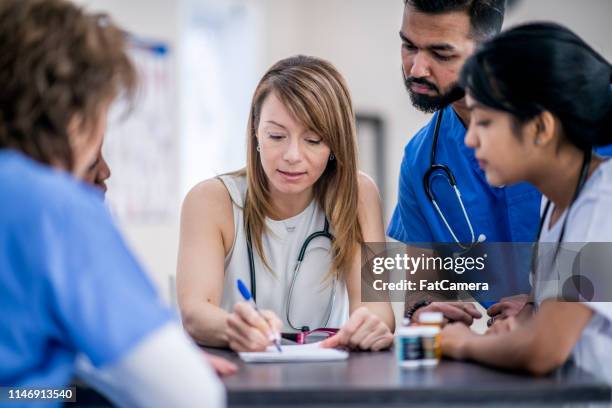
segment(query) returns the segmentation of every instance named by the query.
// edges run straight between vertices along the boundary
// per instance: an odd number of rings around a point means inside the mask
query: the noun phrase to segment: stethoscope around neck
[[[570,212],[574,203],[575,203],[586,183],[588,176],[593,154],[592,150],[590,148],[584,151],[582,166],[579,175],[575,190],[565,215],[557,241],[554,257],[555,259],[564,239],[567,221],[568,221]],[[539,224],[536,239],[532,253],[531,262],[531,272],[535,275],[537,267],[537,246],[539,243],[551,206],[551,201],[547,200],[546,204],[542,213]]]
[[[423,182],[424,190],[431,203],[455,242],[461,249],[467,251],[473,248],[477,243],[484,242],[486,238],[485,234],[479,234],[477,240],[471,220],[467,212],[454,176],[449,167],[443,164],[435,163],[435,158],[437,147],[437,142],[444,110],[439,110],[434,130],[430,156],[430,165],[423,177]],[[461,242],[442,211],[431,188],[431,178],[438,176],[443,177],[443,174],[451,186],[461,207],[463,215],[471,235],[471,240],[469,245]]]
[[[334,237],[329,231],[329,221],[325,218],[324,228],[309,235],[301,246],[293,272],[289,288],[289,292],[287,298],[285,306],[286,318],[289,325],[293,330],[305,332],[310,330],[310,327],[294,325],[291,319],[291,310],[293,293],[295,286],[296,279],[300,271],[301,265],[303,261],[309,244],[315,239],[321,237],[326,238],[333,242]],[[256,280],[254,256],[252,246],[250,227],[247,223],[246,228],[246,235],[247,249],[249,261],[250,276],[251,292],[253,299],[256,303]],[[337,278],[334,274],[330,298],[327,305],[324,323],[320,327],[327,327],[330,319],[336,294],[336,288]]]

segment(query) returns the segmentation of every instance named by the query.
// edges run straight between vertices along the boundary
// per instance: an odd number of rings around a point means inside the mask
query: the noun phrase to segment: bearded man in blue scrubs
[[[388,236],[405,243],[426,243],[531,242],[535,239],[539,218],[540,194],[531,186],[526,183],[498,188],[489,185],[471,149],[464,144],[466,127],[470,120],[470,113],[465,104],[462,91],[457,84],[459,74],[465,60],[472,54],[479,43],[497,34],[501,29],[505,9],[504,0],[405,0],[402,26],[399,34],[402,42],[401,54],[404,82],[414,106],[421,111],[434,114],[430,122],[415,135],[406,146],[400,174],[398,202],[388,229]],[[436,302],[429,304],[427,300],[416,302],[407,299],[406,308],[408,314],[415,320],[422,311],[442,311],[448,320],[462,321],[468,324],[482,315],[471,304],[459,302]],[[440,169],[431,173],[426,181],[439,207],[435,207],[425,190],[424,176],[432,164],[444,164],[452,172],[461,196],[462,204],[449,181],[448,175]],[[504,304],[504,314],[516,313],[523,307],[526,296]],[[434,130],[439,119],[438,137],[434,147]],[[529,285],[525,278],[522,290],[529,291]],[[436,153],[432,160],[432,148]]]

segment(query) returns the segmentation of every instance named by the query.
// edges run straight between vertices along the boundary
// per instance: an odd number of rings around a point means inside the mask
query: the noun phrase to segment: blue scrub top
[[[466,128],[450,105],[445,108],[440,128],[436,152],[436,163],[447,165],[453,173],[463,201],[473,227],[476,239],[481,234],[486,235],[486,242],[533,242],[536,237],[539,218],[541,195],[534,187],[526,183],[522,183],[502,188],[493,187],[487,182],[484,172],[480,169],[473,150],[465,145]],[[398,202],[388,229],[388,236],[406,243],[455,242],[424,191],[423,176],[429,167],[434,128],[439,112],[436,112],[430,122],[416,134],[406,147],[400,174]],[[447,179],[438,172],[431,176],[431,189],[451,227],[461,242],[472,242],[471,235],[459,202]]]
[[[162,304],[153,286],[129,250],[115,227],[98,191],[76,180],[68,174],[37,163],[15,151],[0,149],[0,380],[1,386],[62,387],[71,379],[76,353],[84,353],[98,367],[118,361],[145,337],[175,317],[173,312]]]
[[[472,149],[464,144],[466,129],[451,106],[445,108],[440,126],[435,163],[447,165],[454,176],[474,231],[475,241],[482,233],[486,238],[485,243],[508,242],[533,242],[536,237],[539,218],[541,195],[533,186],[523,183],[499,188],[491,186],[479,166]],[[454,239],[425,193],[423,181],[424,175],[429,168],[434,129],[439,112],[437,112],[429,123],[416,134],[406,147],[401,167],[398,202],[388,229],[388,236],[407,244],[430,243],[455,243]],[[484,307],[488,307],[503,297],[523,293],[529,293],[531,289],[529,282],[529,259],[531,248],[524,245],[514,251],[502,246],[487,245],[478,247],[488,254],[486,280],[477,274],[456,275],[453,280],[487,281],[490,285],[489,291],[470,292]],[[434,172],[430,178],[430,185],[442,212],[461,243],[472,243],[472,236],[459,201],[443,172]]]
[[[598,153],[596,154],[598,154],[605,157],[612,157],[612,145],[607,145],[609,146],[600,147],[594,150]]]

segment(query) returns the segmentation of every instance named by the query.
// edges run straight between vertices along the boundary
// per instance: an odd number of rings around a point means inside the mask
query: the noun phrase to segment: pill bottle
[[[395,334],[395,348],[398,365],[401,367],[410,368],[416,368],[420,366],[423,358],[422,331],[425,327],[415,326],[408,326],[406,327],[400,327]]]
[[[420,333],[422,352],[421,366],[436,366],[439,362],[441,357],[440,336],[440,328],[432,325],[433,326],[424,326],[420,327]]]

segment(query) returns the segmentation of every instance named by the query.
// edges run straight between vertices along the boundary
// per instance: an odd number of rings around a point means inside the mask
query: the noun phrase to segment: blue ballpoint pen
[[[254,308],[260,315],[266,322],[265,317],[261,313],[257,307],[256,303],[255,303],[249,290],[241,279],[237,279],[237,286],[239,291],[245,300],[245,301],[249,302],[250,301]],[[280,339],[276,336],[272,339],[271,339],[279,352],[283,352],[280,346]]]

